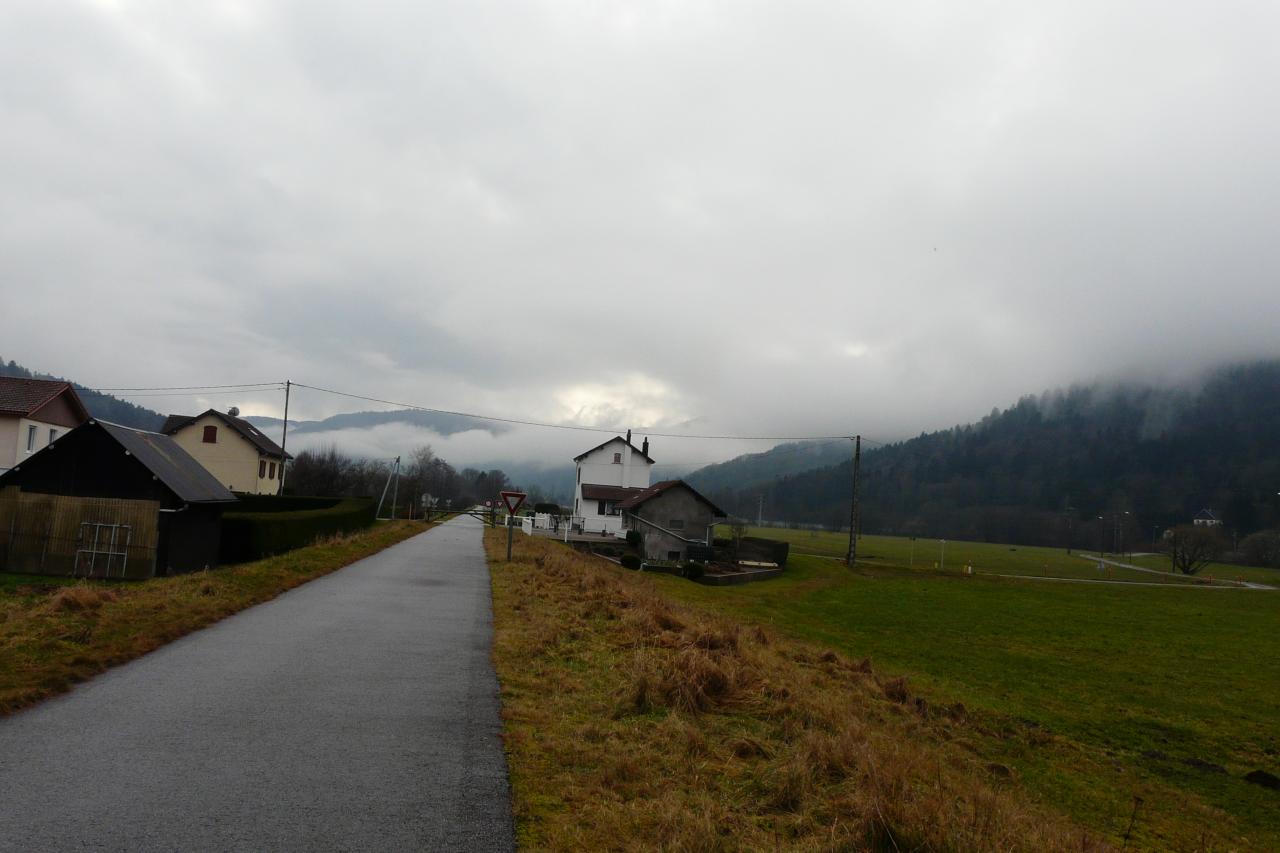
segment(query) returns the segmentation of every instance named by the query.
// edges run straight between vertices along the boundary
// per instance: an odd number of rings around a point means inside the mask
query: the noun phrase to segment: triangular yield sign
[[[511,491],[502,491],[500,494],[510,514],[515,515],[519,508],[523,503],[527,497],[526,493]]]

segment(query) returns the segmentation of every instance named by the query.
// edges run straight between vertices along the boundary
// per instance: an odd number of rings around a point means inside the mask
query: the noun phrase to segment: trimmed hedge
[[[690,580],[700,580],[705,574],[705,565],[699,562],[693,561],[687,562],[683,565],[683,576]]]
[[[626,554],[621,558],[620,563],[622,567],[634,570],[638,570],[641,566],[641,559],[637,556],[633,554]]]
[[[357,530],[370,526],[374,521],[376,505],[370,498],[318,499],[332,501],[329,507],[289,511],[239,512],[225,513],[222,517],[220,560],[224,563],[247,562],[309,545],[320,537]]]
[[[337,505],[344,498],[336,497],[285,496],[237,493],[238,503],[234,512],[239,513],[265,513],[290,512],[308,510],[328,509]]]

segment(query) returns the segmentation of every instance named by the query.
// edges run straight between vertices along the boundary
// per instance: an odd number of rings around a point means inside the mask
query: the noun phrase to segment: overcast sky
[[[1278,3],[562,2],[64,2],[5,0],[0,14],[0,356],[92,385],[117,387],[294,380],[425,405],[552,421],[740,434],[903,436],[972,419],[1027,392],[1101,377],[1181,378],[1220,360],[1280,354],[1280,91]],[[308,392],[297,395],[291,415],[315,418],[361,405]],[[226,397],[134,399],[168,411],[226,404]],[[279,414],[283,399],[278,394],[237,397],[245,413]],[[720,457],[728,446],[686,453]]]

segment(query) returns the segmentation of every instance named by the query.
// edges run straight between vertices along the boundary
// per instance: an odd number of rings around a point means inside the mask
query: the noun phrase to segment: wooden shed
[[[139,577],[193,571],[217,565],[222,511],[236,503],[236,497],[168,436],[91,419],[0,476],[0,557],[6,570],[51,574]]]

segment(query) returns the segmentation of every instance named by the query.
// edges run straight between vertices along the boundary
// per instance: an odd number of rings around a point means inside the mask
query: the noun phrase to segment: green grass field
[[[785,577],[741,587],[710,588],[656,575],[653,582],[677,598],[824,643],[854,657],[869,656],[879,670],[904,674],[932,702],[961,702],[985,718],[992,738],[979,746],[992,751],[1041,796],[1081,820],[1119,837],[1130,815],[1134,795],[1144,798],[1136,831],[1147,846],[1196,847],[1198,830],[1231,846],[1260,849],[1280,848],[1280,793],[1244,782],[1243,775],[1259,768],[1280,776],[1280,592],[1242,590],[1058,583],[959,573],[966,561],[978,570],[1018,575],[1098,576],[1090,562],[1045,549],[948,542],[945,572],[936,543],[917,539],[913,571],[908,540],[865,536],[859,553],[868,561],[852,573],[830,555],[844,550],[839,537],[798,531],[761,530],[793,542],[793,555]],[[1005,737],[1023,728],[1036,736]],[[1146,581],[1155,576],[1135,572],[1132,579]]]

